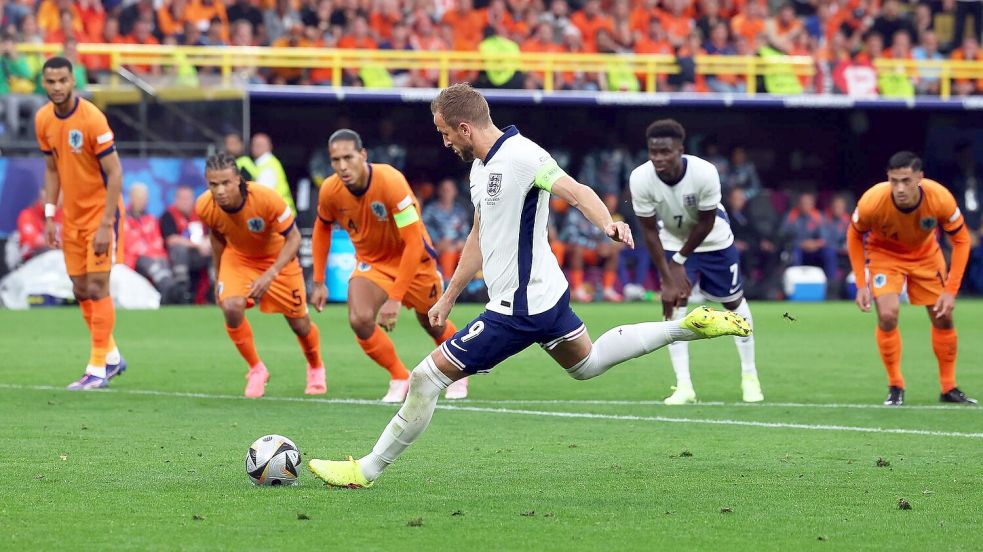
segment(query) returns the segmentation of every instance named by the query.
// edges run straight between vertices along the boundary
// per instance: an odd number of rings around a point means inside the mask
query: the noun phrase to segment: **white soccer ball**
[[[294,443],[289,439],[280,435],[273,434],[264,436],[256,440],[248,449],[245,461],[245,470],[252,482],[257,485],[275,486],[296,484],[298,474],[298,468],[301,462],[301,453]]]

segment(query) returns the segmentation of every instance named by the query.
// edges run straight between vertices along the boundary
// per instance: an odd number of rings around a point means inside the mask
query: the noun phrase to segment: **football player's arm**
[[[315,222],[312,237],[313,284],[310,297],[311,303],[319,313],[322,310],[327,299],[327,290],[325,283],[326,266],[331,244],[331,223],[322,218],[319,212]]]
[[[850,226],[847,231],[847,247],[851,268],[854,274],[856,286],[855,302],[862,312],[870,312],[872,300],[871,293],[866,280],[866,266],[864,238],[866,224],[860,219],[860,206],[854,213]]]
[[[613,240],[624,243],[631,248],[635,247],[629,226],[623,222],[614,222],[607,207],[598,195],[589,187],[579,183],[566,174],[562,174],[550,184],[548,188],[538,184],[541,178],[537,177],[537,186],[563,199],[576,208],[593,224],[605,232],[607,236]]]
[[[473,279],[482,266],[482,258],[478,233],[479,229],[479,214],[476,210],[472,227],[465,242],[458,265],[444,293],[429,312],[429,318],[432,326],[443,326],[453,305],[466,287]]]
[[[48,246],[54,248],[59,247],[57,232],[57,228],[54,221],[55,210],[60,192],[60,182],[54,157],[51,153],[46,153],[45,158],[44,185],[45,219],[45,237]],[[50,209],[48,205],[52,206]]]
[[[697,222],[690,232],[686,241],[678,253],[683,257],[687,257],[694,252],[697,247],[705,240],[712,230],[715,223],[717,212],[716,208],[712,210],[699,210]]]
[[[958,293],[969,259],[971,238],[965,224],[960,224],[956,229],[946,232],[952,245],[952,249],[949,272],[944,291],[954,296]]]
[[[227,242],[223,234],[212,228],[209,234],[209,239],[211,243],[212,256],[216,279],[220,274],[220,269],[221,259]]]
[[[286,240],[277,257],[273,265],[268,269],[274,276],[280,272],[286,265],[296,257],[300,247],[301,241],[301,236],[296,224],[292,224],[287,231],[282,233]]]
[[[106,254],[109,248],[111,238],[110,233],[116,221],[122,189],[122,169],[118,153],[114,150],[98,158],[102,172],[105,176],[106,186],[106,202],[103,215],[93,240],[93,250],[96,255]]]

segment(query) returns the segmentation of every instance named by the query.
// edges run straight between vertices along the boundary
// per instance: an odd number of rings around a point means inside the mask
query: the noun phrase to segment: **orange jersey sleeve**
[[[284,245],[287,235],[294,225],[294,218],[292,212],[283,199],[275,191],[248,181],[246,198],[242,206],[236,210],[226,211],[215,202],[210,191],[206,192],[199,197],[196,203],[196,211],[203,222],[213,230],[224,236],[228,247],[241,257],[256,259],[275,259]]]
[[[114,135],[104,114],[93,104],[82,98],[76,98],[75,108],[64,117],[57,114],[50,102],[38,111],[35,118],[35,127],[38,144],[43,153],[53,156],[64,200],[65,226],[74,229],[89,229],[97,226],[105,208],[107,186],[100,163],[101,158],[115,151]]]

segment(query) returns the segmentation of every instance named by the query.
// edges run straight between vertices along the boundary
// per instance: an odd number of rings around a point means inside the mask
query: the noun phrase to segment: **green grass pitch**
[[[71,393],[61,388],[79,375],[87,355],[87,335],[76,309],[0,311],[4,360],[0,368],[0,549],[229,549],[428,550],[879,549],[941,550],[980,549],[983,514],[983,407],[941,407],[927,319],[922,308],[902,309],[907,405],[897,410],[877,406],[886,394],[886,381],[874,343],[874,319],[848,304],[754,304],[758,363],[766,404],[740,405],[739,362],[732,338],[691,344],[691,368],[701,405],[669,408],[658,403],[674,381],[666,350],[632,361],[588,382],[573,381],[537,347],[472,380],[470,400],[451,404],[442,399],[429,429],[370,490],[326,489],[305,469],[296,488],[255,488],[245,476],[243,462],[247,445],[265,433],[281,433],[296,441],[304,457],[335,458],[366,453],[397,408],[343,399],[375,400],[385,392],[386,376],[356,346],[342,304],[318,315],[330,393],[319,400],[303,397],[304,365],[298,345],[281,317],[249,313],[260,353],[272,374],[264,400],[242,400],[244,366],[225,334],[218,308],[171,308],[155,312],[118,312],[116,337],[131,367],[105,392]],[[962,389],[983,399],[983,303],[961,299],[955,314],[961,335],[958,377]],[[656,304],[576,306],[595,338],[611,326],[657,318]],[[393,336],[402,358],[412,368],[433,344],[405,311]],[[462,305],[451,316],[461,326],[478,312],[478,306]],[[903,497],[912,509],[898,508]]]

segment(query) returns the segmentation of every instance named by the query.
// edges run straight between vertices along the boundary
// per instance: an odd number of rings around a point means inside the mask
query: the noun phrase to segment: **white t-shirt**
[[[700,211],[718,210],[713,229],[694,252],[716,251],[729,247],[734,239],[725,210],[720,203],[721,193],[719,174],[712,163],[693,155],[683,155],[684,174],[678,183],[668,185],[659,178],[651,162],[647,162],[634,169],[630,177],[630,187],[634,211],[638,217],[651,217],[657,214],[660,221],[660,239],[666,251],[680,251],[693,228],[697,224]]]
[[[567,289],[567,281],[550,248],[547,237],[547,226],[549,206],[549,188],[562,171],[546,150],[519,134],[515,126],[505,128],[503,135],[490,150],[485,160],[475,159],[470,174],[470,196],[479,217],[478,233],[482,257],[482,268],[490,299],[486,306],[488,310],[507,315],[529,315],[542,313],[552,308]]]

